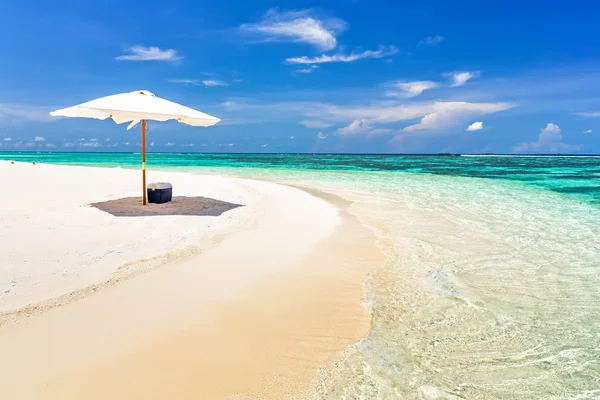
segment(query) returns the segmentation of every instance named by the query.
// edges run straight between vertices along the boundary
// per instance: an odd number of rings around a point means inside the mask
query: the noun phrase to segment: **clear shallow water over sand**
[[[367,283],[368,297],[364,302],[373,312],[373,328],[370,334],[353,348],[338,367],[328,388],[318,398],[375,399],[410,398],[560,398],[597,399],[600,395],[600,157],[478,157],[414,156],[242,155],[149,155],[148,167],[240,175],[313,186],[339,193],[355,202],[351,211],[374,229],[389,259],[384,266],[373,271]],[[138,168],[139,154],[0,154],[1,159]]]

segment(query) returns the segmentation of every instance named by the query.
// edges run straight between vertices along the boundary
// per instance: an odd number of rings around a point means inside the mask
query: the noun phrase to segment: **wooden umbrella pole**
[[[141,131],[142,129],[142,171],[143,193],[143,205],[147,205],[147,199],[146,176],[146,120],[142,120]]]

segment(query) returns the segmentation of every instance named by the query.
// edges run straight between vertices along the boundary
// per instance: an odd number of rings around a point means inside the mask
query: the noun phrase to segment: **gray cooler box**
[[[147,198],[149,203],[164,203],[172,201],[172,185],[169,183],[153,183],[148,185],[147,190]]]

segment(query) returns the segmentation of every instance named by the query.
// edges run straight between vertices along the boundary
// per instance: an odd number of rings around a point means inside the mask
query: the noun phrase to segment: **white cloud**
[[[439,113],[431,113],[422,117],[419,123],[408,126],[403,129],[406,132],[410,132],[432,130],[441,125],[442,118],[441,118]]]
[[[294,139],[295,137],[294,136],[290,136],[290,139]]]
[[[268,147],[268,144],[262,144],[261,147],[264,148]]]
[[[98,140],[97,138],[91,138],[90,141],[95,142],[99,141]]]
[[[519,144],[514,148],[514,152],[523,153],[529,152],[534,153],[556,153],[577,151],[582,149],[584,145],[572,145],[561,142],[563,138],[562,136],[560,127],[552,123],[548,123],[546,127],[542,128],[539,133],[537,141],[533,142]]]
[[[63,142],[63,147],[68,147],[66,148],[74,147],[75,145],[75,143],[69,142],[65,142],[64,144]]]
[[[430,117],[425,120],[425,124],[411,127],[406,130],[429,130],[439,132],[447,131],[451,128],[461,130],[460,125],[469,121],[477,121],[484,115],[506,110],[514,107],[515,103],[503,102],[428,101],[387,100],[383,101],[370,101],[366,99],[362,102],[354,102],[342,104],[303,101],[291,102],[257,103],[248,100],[240,101],[229,100],[224,106],[229,113],[234,113],[240,118],[252,116],[257,119],[264,121],[285,120],[298,120],[302,125],[320,130],[333,126],[347,125],[356,120],[362,121],[373,128],[389,128],[388,124],[419,120],[428,115],[435,113],[439,115],[435,121]]]
[[[590,129],[583,131],[583,133],[592,133],[592,130]]]
[[[155,145],[155,141],[152,141],[150,144],[151,147]]]
[[[110,138],[106,138],[105,140],[106,142],[110,142],[111,139]]]
[[[323,132],[318,132],[317,137],[319,139],[324,139],[328,136],[322,133]]]
[[[9,137],[7,137],[3,139],[5,140],[3,141],[8,141],[6,142],[13,140]]]
[[[205,86],[209,87],[224,86],[228,86],[228,84],[224,82],[216,80],[203,80],[202,82]]]
[[[327,122],[316,120],[304,120],[298,123],[308,128],[317,129],[322,129],[327,128],[332,126],[333,124]]]
[[[502,111],[512,108],[514,104],[505,102],[493,103],[453,102],[434,101],[430,102],[399,103],[389,102],[378,103],[368,106],[351,107],[339,106],[329,106],[316,109],[314,113],[327,113],[321,118],[326,120],[347,121],[362,120],[370,125],[385,124],[421,119],[420,123],[406,127],[404,130],[408,132],[422,130],[441,130],[466,118]]]
[[[304,68],[298,69],[294,71],[296,73],[307,74],[311,73],[316,69],[320,67],[317,65],[310,65]]]
[[[393,83],[392,86],[396,88],[401,90],[401,92],[391,91],[386,92],[385,95],[389,97],[400,97],[409,98],[418,96],[425,91],[438,87],[439,85],[438,83],[430,81],[421,81],[403,82],[399,81]]]
[[[175,145],[175,144],[171,142],[167,142],[169,143],[166,143],[166,146],[170,147]]]
[[[130,54],[121,55],[116,57],[117,60],[134,61],[166,61],[171,62],[179,60],[180,58],[177,53],[174,49],[167,49],[163,50],[156,46],[148,47],[141,46],[137,45],[129,48],[128,50]]]
[[[36,136],[34,139],[35,142],[42,142],[46,140],[45,138],[40,136]]]
[[[483,123],[482,121],[478,121],[471,124],[466,128],[466,131],[477,131],[483,129]]]
[[[123,145],[128,146],[131,144],[128,142],[123,142]]]
[[[541,139],[543,139],[543,141],[548,141],[561,140],[562,136],[560,135],[561,131],[560,127],[559,126],[552,123],[548,123],[546,127],[542,129],[541,129],[539,137]]]
[[[183,145],[183,147],[192,147],[195,145],[192,143],[187,144]]]
[[[370,135],[385,134],[391,132],[391,130],[386,128],[374,128],[370,126],[361,120],[353,120],[348,126],[338,129],[337,133],[342,136]]]
[[[447,38],[437,35],[439,36],[431,36],[424,39],[420,42],[419,41],[419,45],[436,45],[444,41]]]
[[[179,83],[188,86],[192,85],[195,86],[218,87],[216,86],[229,86],[227,82],[212,79],[208,80],[185,79],[169,79],[168,82],[175,83]]]
[[[472,72],[464,71],[466,72],[461,72],[447,73],[443,75],[450,77],[451,77],[452,81],[452,86],[461,86],[465,84],[470,80],[479,76],[481,74],[477,71]]]
[[[582,112],[576,113],[576,115],[593,118],[600,117],[600,111],[595,111],[593,112]]]
[[[315,64],[341,62],[353,62],[361,59],[376,58],[381,58],[393,55],[393,54],[397,53],[398,49],[392,46],[384,47],[378,50],[368,50],[361,52],[355,52],[348,54],[341,53],[330,55],[325,54],[310,58],[306,56],[288,58],[284,61],[289,64]]]
[[[343,20],[332,18],[319,18],[310,10],[280,12],[275,9],[270,9],[259,22],[252,24],[244,24],[239,27],[243,32],[259,36],[261,42],[297,42],[310,44],[323,51],[331,50],[337,46],[337,41],[336,36],[346,30],[347,25]]]
[[[233,143],[230,143],[226,146],[231,147],[235,146],[234,145]]]

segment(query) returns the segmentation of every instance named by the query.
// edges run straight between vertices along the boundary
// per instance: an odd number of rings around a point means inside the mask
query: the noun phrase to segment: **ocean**
[[[374,231],[388,261],[374,269],[366,281],[367,294],[364,303],[374,315],[371,333],[348,351],[339,365],[321,370],[323,378],[331,377],[315,398],[322,399],[600,399],[600,156],[480,156],[229,154],[148,154],[149,180],[153,169],[230,175],[310,186],[340,194],[353,202],[350,211]],[[140,154],[78,153],[0,153],[0,159],[64,164],[130,168],[140,167]]]

